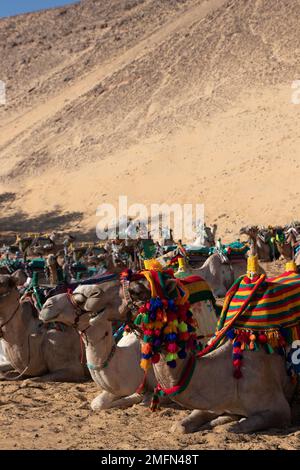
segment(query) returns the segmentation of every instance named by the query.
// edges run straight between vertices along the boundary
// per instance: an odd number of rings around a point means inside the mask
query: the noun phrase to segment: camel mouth
[[[94,324],[101,319],[106,309],[104,306],[103,308],[98,311],[90,314],[90,318],[89,322],[92,326]]]
[[[39,314],[39,319],[43,321],[45,323],[55,321],[53,320],[57,319],[58,315],[57,313],[46,307],[44,309],[43,307]]]

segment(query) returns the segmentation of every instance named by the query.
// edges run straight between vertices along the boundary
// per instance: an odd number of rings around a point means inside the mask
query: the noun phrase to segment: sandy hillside
[[[300,78],[300,50],[299,45],[300,5],[297,0],[151,0],[84,0],[78,5],[0,20],[1,79],[7,83],[7,105],[0,107],[0,187],[1,229],[33,231],[59,227],[93,231],[97,222],[96,207],[103,202],[116,202],[120,194],[128,195],[129,202],[205,203],[207,223],[219,222],[219,234],[231,240],[244,223],[284,223],[300,217],[298,202],[299,194],[299,128],[300,106],[291,102],[293,81]]]

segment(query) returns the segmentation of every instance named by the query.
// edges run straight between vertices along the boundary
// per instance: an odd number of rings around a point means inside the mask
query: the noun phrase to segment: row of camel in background
[[[88,243],[88,244],[74,247],[76,239],[73,235],[53,232],[48,235],[34,235],[23,237],[18,234],[15,243],[9,247],[14,253],[18,251],[26,257],[41,256],[45,256],[51,254],[63,256],[67,250],[75,262],[83,257],[91,264],[96,262],[95,256],[99,256],[113,248],[120,254],[132,254],[133,248],[137,248],[140,241],[138,237],[134,240],[129,239],[127,240],[117,239],[112,242],[98,244]],[[293,248],[300,240],[300,222],[294,222],[285,226],[271,226],[267,227],[254,225],[249,225],[241,229],[240,234],[245,234],[251,239],[256,241],[259,259],[262,261],[269,261],[275,258],[277,253],[285,259],[291,258]],[[202,237],[202,246],[210,248],[216,245],[216,241],[217,225],[215,224],[211,227],[204,225],[204,233]],[[170,237],[156,242],[158,253],[162,254],[163,245],[164,246],[177,244],[173,237],[173,232],[170,228]],[[192,243],[195,247],[200,246],[200,237]],[[273,246],[276,251],[271,251]],[[149,239],[152,237],[149,232]]]
[[[251,226],[251,225],[245,227],[240,230],[240,235],[247,235],[251,242],[255,243],[258,257],[260,261],[271,261],[280,257],[281,259],[290,260],[294,259],[297,265],[300,266],[300,252],[295,251],[300,245],[300,223],[295,222],[284,227],[279,226],[266,228],[266,227]]]
[[[4,256],[14,256],[18,251],[24,260],[38,256],[45,258],[47,270],[47,281],[52,285],[58,284],[58,268],[64,273],[64,279],[68,282],[74,279],[74,267],[80,263],[84,266],[93,268],[102,272],[119,272],[128,267],[134,271],[143,270],[142,244],[140,239],[130,240],[116,240],[95,244],[78,244],[72,235],[53,233],[47,236],[36,236],[22,237],[18,236],[15,243],[7,248]],[[271,261],[278,258],[289,260],[295,259],[296,266],[300,266],[300,250],[296,250],[300,243],[300,223],[294,223],[284,227],[271,227],[267,228],[255,226],[248,226],[241,229],[240,234],[248,237],[247,243],[254,244],[256,252],[260,261]],[[233,265],[228,257],[218,251],[200,262],[191,264],[187,256],[186,263],[190,270],[200,275],[210,283],[216,296],[223,296],[236,277],[244,272],[245,266],[245,259]],[[181,246],[181,242],[177,243],[172,239],[172,231],[170,231],[171,236],[169,240],[164,240],[160,243],[155,241],[155,253],[153,257],[159,258],[163,265],[177,255]],[[205,226],[204,248],[215,248],[217,225],[211,227]],[[165,253],[165,247],[172,245],[177,248]],[[9,273],[6,267],[1,266],[0,273]]]

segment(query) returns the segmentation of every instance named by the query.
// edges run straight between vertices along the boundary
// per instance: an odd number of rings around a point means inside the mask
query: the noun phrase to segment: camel
[[[207,248],[214,247],[216,243],[215,237],[216,237],[217,228],[217,224],[215,224],[211,227],[204,225],[204,246],[209,247]]]
[[[249,242],[254,242],[257,250],[258,258],[261,261],[271,261],[270,245],[269,242],[270,238],[270,234],[268,229],[262,229],[264,228],[259,229],[257,226],[253,226],[249,225],[240,229],[240,235],[247,235],[249,238]]]
[[[207,281],[215,297],[224,297],[227,291],[236,279],[246,273],[247,264],[246,259],[242,259],[235,263],[231,263],[227,256],[219,252],[216,252],[208,257],[204,264],[199,268],[194,268],[186,263],[185,271],[191,275],[199,276]],[[175,250],[157,258],[162,267],[167,267],[169,261],[177,255],[178,249]]]
[[[46,301],[40,313],[40,319],[45,322],[57,321],[74,326],[82,332],[86,348],[87,359],[93,379],[104,391],[92,401],[91,406],[93,410],[105,409],[115,407],[127,407],[142,401],[144,397],[136,391],[143,381],[144,374],[139,364],[140,358],[140,345],[137,336],[133,333],[126,335],[116,344],[112,332],[112,321],[119,317],[119,309],[122,301],[119,292],[121,283],[117,280],[103,283],[100,285],[80,286],[76,288],[70,301],[68,294],[60,294],[52,297]],[[214,331],[217,319],[214,313],[204,301],[195,303],[195,314],[199,323],[198,331],[202,338]],[[152,391],[156,383],[153,372],[149,369],[144,386],[144,391]],[[199,311],[202,304],[203,310]]]
[[[284,260],[292,260],[293,256],[292,244],[288,237],[288,232],[286,232],[283,228],[279,226],[275,226],[273,230],[274,234],[275,244],[277,250],[279,254],[279,259]]]
[[[232,344],[228,339],[223,345],[202,357],[197,357],[195,361],[195,369],[188,385],[181,393],[171,396],[171,400],[184,407],[193,410],[191,414],[172,428],[183,433],[195,432],[203,425],[213,421],[220,416],[229,415],[234,419],[238,416],[239,421],[231,426],[231,431],[240,432],[254,432],[273,427],[284,427],[289,425],[291,421],[291,413],[290,404],[295,388],[287,374],[283,357],[276,354],[267,354],[261,350],[254,353],[250,351],[243,351],[243,377],[239,381],[233,376],[232,365]],[[124,295],[125,289],[120,291],[123,301],[119,311],[121,320],[132,316],[132,308],[143,305],[152,296],[147,280],[130,280],[127,286],[127,294]],[[177,385],[191,358],[190,352],[185,359],[177,360],[177,365],[173,368],[169,367],[165,360],[166,352],[162,350],[159,361],[152,365],[156,379],[165,390]],[[169,297],[175,288],[176,280],[171,279],[164,284]]]
[[[241,260],[237,263],[231,263],[227,256],[217,252],[211,255],[200,268],[194,268],[188,267],[187,272],[191,275],[196,275],[201,277],[206,280],[216,297],[224,297],[227,291],[231,286],[235,280],[246,272],[247,264],[246,260]]]
[[[290,244],[292,248],[292,255],[291,259],[294,258],[294,260],[298,268],[299,268],[300,264],[300,248],[299,250],[300,242],[300,236],[299,232],[296,227],[291,226],[287,231],[287,243],[291,243]]]
[[[23,254],[25,260],[29,256],[45,256],[51,254],[55,254],[59,251],[70,245],[75,238],[71,235],[67,235],[66,237],[62,237],[62,235],[55,232],[53,232],[49,235],[36,235],[25,237],[17,236],[16,244],[18,244],[20,250]]]
[[[35,381],[65,381],[76,382],[84,380],[88,375],[83,365],[80,361],[81,351],[79,337],[76,331],[68,327],[56,329],[55,324],[49,328],[45,327],[37,317],[33,304],[28,300],[20,301],[20,295],[17,288],[17,281],[15,275],[0,275],[0,333],[4,353],[8,361],[19,374],[18,378],[34,377]],[[7,370],[7,364],[0,367],[2,372]]]
[[[73,293],[72,299],[66,294],[59,294],[48,299],[45,303],[39,315],[40,319],[45,322],[58,321],[70,326],[74,326],[82,333],[86,348],[87,360],[91,375],[96,384],[100,386],[103,391],[92,401],[91,406],[93,411],[117,407],[128,407],[141,402],[143,398],[142,394],[135,392],[143,382],[144,374],[139,365],[140,355],[140,346],[139,341],[135,334],[131,333],[125,336],[116,344],[112,330],[112,322],[118,315],[118,309],[121,301],[119,295],[120,284],[118,280],[104,283],[100,285],[79,286]],[[156,382],[152,370],[147,375],[145,386],[146,391],[153,391]]]

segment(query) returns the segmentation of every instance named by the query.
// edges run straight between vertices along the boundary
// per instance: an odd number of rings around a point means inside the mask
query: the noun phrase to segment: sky
[[[43,9],[56,7],[65,5],[73,3],[76,3],[76,0],[0,0],[0,17],[11,16],[35,11]]]

